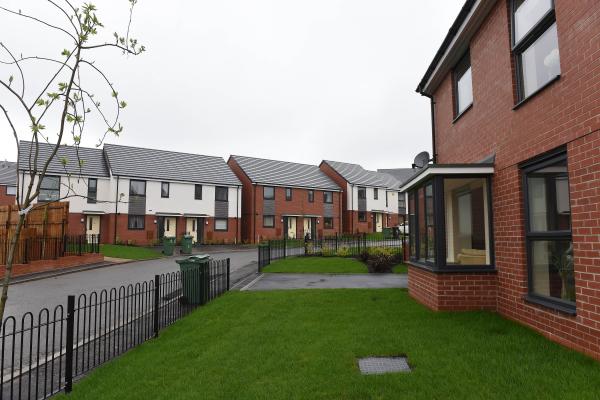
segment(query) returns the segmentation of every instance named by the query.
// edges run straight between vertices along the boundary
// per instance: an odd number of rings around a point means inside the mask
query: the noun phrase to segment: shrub
[[[349,248],[347,247],[342,247],[337,250],[337,256],[340,257],[350,257],[352,254]]]
[[[367,264],[370,273],[392,273],[392,267],[402,260],[401,252],[393,248],[373,247],[365,250],[361,255],[361,260]]]

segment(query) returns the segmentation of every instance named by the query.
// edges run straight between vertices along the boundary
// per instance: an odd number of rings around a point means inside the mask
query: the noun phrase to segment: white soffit
[[[494,167],[483,165],[481,166],[453,166],[431,167],[427,168],[420,174],[400,188],[400,191],[405,192],[416,186],[431,176],[440,175],[450,176],[453,175],[480,175],[484,176],[494,174]]]

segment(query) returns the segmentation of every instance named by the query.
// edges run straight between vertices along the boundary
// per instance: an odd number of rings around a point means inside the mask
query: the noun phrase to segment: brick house
[[[409,291],[412,296],[435,310],[488,309],[533,328],[552,340],[600,359],[600,75],[598,71],[600,56],[600,1],[522,0],[470,1],[465,4],[416,90],[431,99],[433,147],[433,160],[401,188],[409,192],[410,243]]]
[[[400,192],[400,182],[395,177],[388,173],[365,170],[361,165],[342,162],[323,160],[319,167],[322,171],[342,188],[343,228],[343,233],[359,233],[382,232],[383,228],[398,226],[400,222],[399,217],[399,207],[403,203],[397,199],[403,196]]]
[[[70,234],[99,234],[102,243],[130,243],[144,245],[156,243],[165,236],[180,238],[185,234],[193,235],[195,243],[235,243],[240,242],[241,184],[222,158],[218,157],[107,144],[101,149],[67,146],[61,146],[56,157],[52,160],[38,201],[56,201],[62,199],[69,202],[69,220],[68,229]],[[19,177],[26,185],[29,181],[28,166],[30,142],[20,142]],[[53,146],[40,143],[40,163],[48,159]],[[84,161],[80,170],[76,163],[79,158]],[[59,161],[64,158],[71,161],[64,166]]]
[[[320,237],[334,235],[341,232],[341,188],[316,166],[304,164],[232,155],[228,161],[230,167],[243,184],[242,221],[244,242],[260,242],[260,240],[282,238],[285,234],[289,238]]]
[[[16,200],[17,164],[16,162],[11,162],[5,161],[0,163],[0,205],[11,205],[15,204]]]

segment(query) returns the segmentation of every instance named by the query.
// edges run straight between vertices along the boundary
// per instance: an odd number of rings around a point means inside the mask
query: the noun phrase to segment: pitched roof
[[[302,164],[282,161],[241,156],[232,155],[231,157],[240,167],[253,183],[310,188],[333,190],[341,190],[337,184],[332,180],[315,165]]]
[[[58,150],[55,156],[50,162],[47,172],[51,174],[67,174],[87,176],[109,177],[109,170],[102,149],[81,147],[77,146],[61,145]],[[29,171],[30,168],[33,168],[35,147],[33,142],[25,141],[19,142],[19,151],[18,166],[19,170]],[[37,163],[38,170],[42,169],[44,165],[51,155],[55,145],[46,143],[39,143],[38,147],[39,151]],[[64,166],[61,161],[64,159],[68,160]],[[79,160],[82,161],[81,167]]]
[[[16,169],[17,163],[15,162],[4,161],[0,163],[0,185],[15,186],[16,184],[16,176],[17,174]]]
[[[374,171],[367,170],[358,164],[349,163],[327,160],[322,161],[327,164],[332,168],[343,178],[351,184],[385,188],[388,189],[395,189],[401,185],[392,175]]]
[[[104,149],[108,163],[113,175],[126,177],[156,180],[177,181],[235,186],[242,184],[221,157],[143,148],[110,144],[105,144]]]
[[[396,168],[394,169],[378,169],[378,172],[388,174],[395,178],[400,184],[402,184],[409,179],[420,170],[416,169],[408,168]]]

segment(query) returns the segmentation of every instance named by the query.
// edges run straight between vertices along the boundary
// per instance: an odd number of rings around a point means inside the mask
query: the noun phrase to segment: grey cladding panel
[[[146,213],[146,197],[144,196],[130,196],[129,198],[129,202],[128,213],[134,215],[145,215]]]
[[[218,218],[227,218],[229,217],[228,213],[229,207],[229,203],[225,201],[215,201],[215,217]]]
[[[334,209],[333,204],[326,203],[324,204],[323,215],[325,217],[334,217]]]
[[[361,211],[366,211],[367,208],[366,203],[366,199],[358,199],[358,210]]]
[[[263,203],[263,215],[275,215],[275,201],[273,200],[264,200]]]

